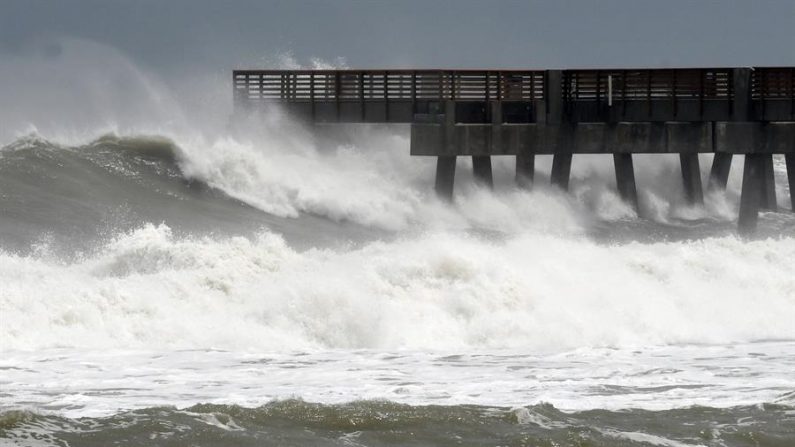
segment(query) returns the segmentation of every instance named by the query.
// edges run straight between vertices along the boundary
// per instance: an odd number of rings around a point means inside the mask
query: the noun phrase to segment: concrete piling
[[[443,200],[452,201],[454,186],[454,181],[456,166],[456,156],[437,156],[437,162],[435,182],[435,190],[437,195]]]
[[[490,156],[472,156],[473,173],[476,181],[477,182],[489,188],[493,189],[493,180],[491,159]]]
[[[534,180],[535,154],[521,153],[516,156],[516,173],[515,180],[518,187],[527,189],[531,188]]]
[[[553,156],[553,161],[551,173],[551,184],[556,186],[568,192],[572,157],[572,153],[558,153]]]
[[[628,203],[638,212],[639,210],[632,154],[618,153],[613,155],[616,179],[617,189],[621,198]]]
[[[758,220],[758,212],[761,206],[763,186],[763,175],[765,167],[765,159],[763,154],[746,154],[745,157],[741,196],[738,224],[739,233],[747,235],[751,234],[755,231]]]
[[[563,118],[563,106],[562,73],[560,70],[548,70],[546,73],[545,85],[546,93],[545,97],[546,123],[550,125],[557,126],[561,125]],[[565,191],[568,191],[572,158],[572,153],[568,152],[559,152],[554,154],[551,175],[551,183],[559,187]]]
[[[727,185],[728,179],[730,173],[732,158],[732,154],[726,153],[715,153],[711,169],[708,187],[709,189],[720,190],[725,190]]]
[[[786,154],[785,159],[788,179],[790,200],[791,200],[791,210],[795,213],[795,152],[790,154]]]
[[[453,198],[454,184],[457,156],[453,155],[441,155],[437,157],[437,162],[435,184],[435,189],[437,196],[443,200],[451,202]],[[455,102],[446,100],[443,104],[443,117],[442,125],[444,129],[442,142],[444,154],[454,154],[456,150],[455,139]]]
[[[682,153],[680,156],[680,163],[685,195],[687,200],[691,205],[696,204],[703,204],[703,193],[699,160],[697,153]]]
[[[775,181],[773,160],[771,153],[762,155],[764,162],[764,169],[762,175],[762,196],[760,206],[763,210],[777,211],[777,202],[775,186]]]

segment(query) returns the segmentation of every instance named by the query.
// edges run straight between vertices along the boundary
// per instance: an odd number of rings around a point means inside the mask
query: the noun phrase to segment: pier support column
[[[546,111],[545,122],[550,125],[560,125],[563,121],[563,108],[562,71],[558,70],[547,70],[545,74],[545,107]],[[551,183],[568,192],[572,157],[572,153],[554,153],[551,175]]]
[[[617,153],[613,155],[616,179],[617,189],[621,198],[632,206],[635,211],[639,211],[633,161],[632,154]]]
[[[568,191],[572,158],[572,153],[558,153],[553,156],[553,161],[551,173],[551,184],[557,186],[566,191]]]
[[[726,153],[715,153],[711,169],[708,188],[718,190],[725,190],[727,185],[728,179],[730,172],[732,160],[732,154]]]
[[[475,180],[479,183],[493,189],[493,181],[492,168],[490,156],[472,156],[473,172]]]
[[[515,178],[517,186],[526,189],[531,189],[534,179],[535,154],[530,153],[521,153],[516,156],[516,174]]]
[[[455,171],[456,167],[456,156],[438,156],[437,161],[435,187],[436,194],[443,200],[452,201],[453,195]]]
[[[453,196],[455,171],[456,169],[456,155],[441,155],[437,157],[435,185],[436,194],[443,200],[452,202]],[[443,124],[444,132],[442,153],[447,154],[456,154],[455,127],[455,103],[452,101],[445,101],[443,105],[443,113],[444,111]]]
[[[786,165],[791,203],[791,210],[795,213],[795,153],[785,154]]]
[[[758,219],[758,212],[761,205],[763,190],[763,178],[765,166],[765,155],[761,154],[746,154],[745,157],[741,197],[738,224],[738,228],[741,234],[750,234],[754,232],[756,228]]]
[[[774,168],[772,154],[764,154],[764,168],[762,180],[763,184],[762,195],[762,199],[760,205],[762,209],[773,211],[777,211],[777,203],[775,185]]]
[[[682,153],[680,156],[680,163],[684,186],[685,196],[689,204],[703,204],[703,193],[700,169],[699,158],[697,153]]]
[[[741,234],[750,234],[755,231],[758,220],[758,213],[762,199],[762,180],[764,169],[764,154],[746,154],[744,164],[741,197],[738,224],[738,229]],[[732,72],[734,96],[734,103],[732,109],[733,121],[748,121],[750,115],[751,93],[751,70],[747,68],[734,68]]]

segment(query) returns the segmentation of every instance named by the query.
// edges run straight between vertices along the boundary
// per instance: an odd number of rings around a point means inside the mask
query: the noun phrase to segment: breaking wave
[[[696,242],[606,245],[578,238],[531,233],[493,239],[462,233],[435,232],[389,241],[377,241],[346,249],[311,249],[300,252],[288,246],[281,236],[265,231],[253,237],[207,238],[175,237],[170,227],[149,225],[118,237],[84,258],[66,262],[40,255],[0,254],[3,320],[0,330],[0,349],[36,349],[48,347],[149,347],[296,350],[329,348],[438,349],[520,347],[544,351],[586,346],[621,346],[678,343],[710,343],[795,338],[795,279],[790,272],[795,259],[795,238],[746,242],[733,237],[706,239]]]
[[[221,139],[209,144],[201,138],[104,136],[82,145],[60,145],[36,136],[21,139],[0,150],[2,219],[0,349],[35,349],[47,347],[226,347],[287,350],[325,348],[433,349],[526,347],[540,350],[640,344],[701,343],[795,338],[791,323],[795,310],[795,241],[791,216],[769,218],[772,237],[747,242],[733,236],[732,195],[710,198],[706,206],[694,208],[680,202],[666,165],[639,166],[647,185],[641,192],[649,219],[640,219],[614,195],[599,160],[587,160],[576,169],[572,197],[542,186],[529,193],[498,184],[496,194],[476,186],[462,168],[455,205],[440,204],[430,193],[433,161],[408,157],[406,137],[376,129],[361,130],[343,140],[316,140],[298,128],[271,129],[285,121],[266,117],[266,135]],[[497,177],[509,178],[510,166],[496,163]]]

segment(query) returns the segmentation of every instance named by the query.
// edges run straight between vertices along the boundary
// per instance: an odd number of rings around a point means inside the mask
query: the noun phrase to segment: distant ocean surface
[[[637,156],[636,163],[642,219],[615,194],[611,160],[597,156],[575,157],[570,195],[548,187],[549,159],[538,157],[535,189],[523,192],[512,185],[512,159],[495,159],[495,191],[484,190],[472,182],[470,160],[459,158],[454,204],[440,203],[433,195],[434,160],[408,156],[408,140],[403,129],[364,128],[342,138],[313,136],[289,123],[271,123],[270,130],[212,139],[173,134],[109,134],[87,137],[46,138],[35,133],[14,139],[0,149],[0,445],[29,446],[495,445],[518,446],[795,446],[795,214],[791,213],[782,160],[776,160],[779,213],[762,213],[757,237],[743,240],[735,235],[742,156],[736,160],[727,192],[708,192],[704,207],[685,204],[675,156]],[[701,158],[705,177],[711,156]]]

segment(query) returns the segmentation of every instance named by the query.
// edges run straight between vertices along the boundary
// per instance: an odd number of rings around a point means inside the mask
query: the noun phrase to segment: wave
[[[257,408],[228,405],[201,404],[182,410],[166,407],[130,411],[109,417],[72,419],[23,411],[0,412],[0,437],[30,445],[63,445],[101,446],[119,442],[135,445],[306,445],[373,446],[403,444],[444,445],[463,440],[476,445],[546,445],[641,446],[746,445],[749,438],[758,446],[785,446],[794,439],[790,425],[792,407],[771,404],[723,409],[700,407],[654,412],[637,410],[613,411],[598,410],[565,414],[548,404],[508,409],[470,405],[454,406],[412,406],[380,401],[361,401],[335,405],[314,404],[298,400],[275,401]]]
[[[0,219],[0,245],[4,250],[25,253],[46,247],[65,256],[93,248],[123,232],[138,228],[149,222],[168,223],[178,234],[251,234],[264,226],[287,237],[295,246],[343,237],[346,233],[331,222],[305,215],[299,228],[293,228],[292,219],[284,219],[264,212],[229,195],[199,178],[186,175],[180,165],[185,158],[184,151],[169,138],[156,136],[121,136],[107,134],[82,145],[72,146],[59,144],[34,135],[20,139],[0,150]],[[311,240],[304,241],[306,233],[316,234]]]
[[[274,109],[229,121],[233,105],[227,88],[214,74],[194,74],[169,87],[110,46],[81,39],[60,38],[41,41],[3,62],[2,97],[13,106],[1,118],[0,138],[4,143],[21,129],[38,129],[50,138],[22,138],[0,151],[0,208],[17,218],[2,222],[4,246],[23,247],[42,234],[53,233],[56,240],[103,231],[111,234],[150,222],[165,222],[178,231],[184,226],[192,233],[212,211],[196,212],[203,201],[214,201],[217,219],[202,229],[236,227],[235,221],[256,221],[259,225],[289,227],[291,223],[278,220],[309,216],[391,232],[417,228],[474,228],[515,233],[528,230],[577,234],[599,231],[615,222],[637,221],[635,214],[615,193],[611,157],[579,155],[574,160],[571,198],[547,187],[550,157],[538,157],[538,188],[531,194],[507,187],[513,177],[511,157],[493,157],[498,193],[486,192],[472,185],[469,161],[460,156],[455,207],[442,206],[432,193],[434,166],[432,157],[409,157],[407,127],[354,127],[333,131],[344,138],[329,138],[329,132],[309,132]],[[728,194],[709,194],[705,206],[689,206],[684,199],[676,155],[636,156],[639,193],[644,219],[666,227],[690,227],[704,221],[718,224],[721,233],[736,219],[740,174],[735,163]],[[265,60],[271,67],[296,68],[302,65],[288,52]],[[345,67],[345,60],[313,60],[305,68]],[[40,80],[53,72],[60,73],[71,89]],[[263,212],[265,218],[230,204],[229,197]],[[794,230],[792,219],[785,224],[775,223],[771,235]],[[785,205],[787,182],[778,181],[780,203]],[[109,130],[123,136],[92,138]],[[704,175],[710,159],[702,156]],[[92,222],[106,220],[100,229]],[[137,137],[143,133],[163,137]],[[68,232],[57,227],[68,224]],[[776,169],[784,170],[780,159]]]
[[[749,241],[728,237],[689,242],[607,245],[580,238],[531,233],[498,238],[464,233],[432,232],[346,248],[295,250],[279,235],[265,231],[252,238],[177,237],[166,225],[149,225],[118,237],[94,252],[68,262],[45,254],[23,256],[0,251],[0,279],[4,285],[0,300],[4,323],[0,328],[0,349],[37,349],[51,347],[119,348],[217,348],[267,350],[290,350],[344,348],[404,349],[520,348],[540,351],[592,346],[624,346],[685,343],[717,343],[771,339],[795,339],[792,317],[795,313],[795,281],[790,270],[795,261],[795,237]]]
[[[464,160],[460,160],[456,201],[452,207],[439,202],[432,192],[433,159],[407,156],[407,136],[376,129],[352,131],[344,139],[314,138],[278,116],[265,122],[260,134],[209,141],[199,137],[105,135],[80,146],[61,145],[35,136],[20,139],[0,150],[0,205],[4,210],[0,235],[6,248],[25,249],[51,234],[50,241],[87,238],[95,244],[97,233],[107,238],[150,222],[165,222],[177,232],[243,234],[264,226],[285,235],[291,243],[315,244],[326,231],[349,240],[353,233],[422,231],[437,229],[473,229],[513,234],[529,231],[573,235],[605,233],[618,239],[659,238],[683,238],[730,234],[733,230],[738,194],[735,186],[726,194],[708,194],[706,206],[687,206],[677,183],[676,162],[638,163],[644,219],[640,219],[613,191],[611,164],[602,157],[582,157],[575,165],[571,196],[545,186],[545,159],[539,158],[538,184],[533,192],[521,191],[504,184],[512,177],[510,160],[495,160],[496,193],[475,186]],[[762,224],[762,235],[795,233],[795,220],[785,215],[773,215]],[[786,199],[786,185],[780,181],[780,200]],[[339,225],[359,226],[347,232],[334,228]]]
[[[499,185],[496,193],[477,187],[463,168],[454,206],[439,203],[430,192],[434,161],[408,157],[406,136],[372,128],[353,132],[347,139],[314,138],[278,117],[263,117],[262,133],[207,141],[201,138],[106,135],[82,145],[61,145],[36,136],[22,139],[0,150],[0,273],[4,288],[0,298],[6,322],[0,328],[1,349],[35,349],[47,347],[235,347],[284,350],[326,348],[433,349],[526,347],[539,350],[641,344],[702,343],[795,338],[791,324],[795,288],[789,269],[795,259],[795,218],[782,214],[764,217],[768,233],[753,242],[734,238],[734,222],[722,215],[732,207],[733,192],[695,209],[679,202],[669,179],[676,176],[667,164],[638,166],[648,185],[643,194],[651,219],[639,219],[617,198],[599,160],[584,158],[576,173],[571,197],[540,185],[531,193]],[[496,178],[510,179],[510,164],[495,161]]]

